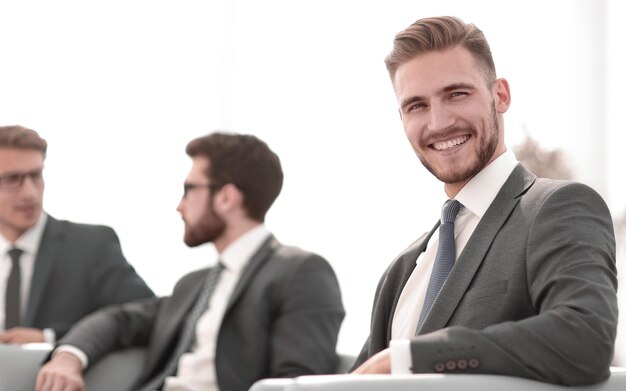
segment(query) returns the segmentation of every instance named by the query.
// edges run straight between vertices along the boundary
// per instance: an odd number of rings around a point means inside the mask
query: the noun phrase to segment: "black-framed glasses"
[[[189,191],[200,188],[207,188],[212,190],[219,189],[223,186],[222,185],[214,184],[202,184],[184,183],[184,187],[183,196],[184,199],[187,195]]]
[[[22,186],[26,177],[29,177],[36,186],[40,186],[43,182],[43,169],[38,169],[27,172],[14,172],[5,174],[0,176],[0,189],[13,192],[18,191]]]

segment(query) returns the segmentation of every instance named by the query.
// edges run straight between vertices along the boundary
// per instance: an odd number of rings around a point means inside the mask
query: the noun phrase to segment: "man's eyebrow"
[[[441,93],[444,93],[459,89],[468,89],[475,90],[476,88],[473,84],[465,83],[453,83],[441,89]]]
[[[5,176],[18,175],[27,175],[35,173],[42,172],[43,170],[43,166],[39,168],[35,168],[31,170],[23,171],[9,171],[2,173],[0,173],[0,176]]]

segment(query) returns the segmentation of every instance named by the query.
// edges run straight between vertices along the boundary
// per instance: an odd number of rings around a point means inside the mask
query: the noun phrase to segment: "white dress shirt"
[[[438,228],[429,241],[425,251],[416,259],[416,266],[403,289],[393,316],[391,341],[390,345],[392,357],[392,374],[406,374],[410,373],[411,360],[409,347],[411,338],[415,336],[417,325],[424,301],[438,246]],[[456,217],[454,231],[456,250],[457,260],[481,219],[518,163],[513,153],[507,150],[468,182],[455,197],[462,205]],[[440,203],[442,208],[447,196]]]
[[[35,261],[37,256],[42,236],[47,220],[47,213],[42,213],[36,224],[25,232],[13,243],[9,242],[5,237],[0,234],[0,330],[5,330],[5,299],[7,282],[12,266],[12,262],[8,252],[11,248],[15,247],[23,251],[19,260],[21,272],[20,293],[20,313],[22,320],[26,313]],[[53,340],[48,342],[54,342],[54,332],[49,330],[52,334]]]

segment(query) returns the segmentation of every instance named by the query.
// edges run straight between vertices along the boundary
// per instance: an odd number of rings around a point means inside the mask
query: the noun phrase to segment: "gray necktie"
[[[9,329],[20,325],[20,297],[21,275],[21,270],[19,261],[20,257],[23,252],[22,250],[15,248],[11,248],[8,253],[12,261],[12,267],[7,282],[5,301],[5,329]]]
[[[219,280],[220,275],[225,266],[220,261],[216,266],[211,269],[208,274],[200,294],[187,318],[182,332],[175,349],[162,370],[140,389],[140,391],[146,391],[159,390],[168,376],[173,376],[176,372],[179,360],[182,355],[190,350],[195,339],[195,333],[196,325],[200,317],[208,308],[208,304],[212,294]]]
[[[447,200],[442,209],[441,223],[439,230],[439,243],[433,269],[430,278],[424,303],[420,316],[416,332],[418,332],[431,307],[439,293],[440,290],[447,278],[455,263],[456,250],[454,234],[454,221],[462,203],[455,200]]]

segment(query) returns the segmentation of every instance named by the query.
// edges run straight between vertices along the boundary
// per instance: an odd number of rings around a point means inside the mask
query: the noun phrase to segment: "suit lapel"
[[[446,282],[443,286],[418,334],[424,334],[445,327],[465,293],[479,267],[483,261],[488,250],[492,244],[495,237],[519,201],[519,197],[527,191],[533,183],[536,177],[518,164],[511,174],[482,218],[456,262]]]
[[[166,312],[167,316],[163,316],[157,319],[158,323],[153,329],[154,335],[150,338],[151,342],[144,367],[144,380],[153,375],[155,371],[159,366],[164,365],[168,358],[167,351],[171,354],[177,341],[176,337],[179,335],[185,324],[185,320],[198,297],[203,286],[203,283],[210,269],[206,268],[198,271],[176,295],[170,297]]]
[[[210,269],[208,268],[198,272],[186,287],[187,291],[177,295],[175,300],[170,299],[172,304],[168,307],[173,310],[168,315],[167,319],[159,333],[164,340],[169,340],[178,335],[178,330],[180,330],[184,327],[185,321],[198,297],[204,285],[204,282]]]
[[[60,252],[66,231],[66,222],[59,221],[48,215],[48,220],[45,227],[37,253],[34,266],[26,314],[24,321],[24,325],[28,327],[32,327],[40,305],[45,293],[45,289],[48,280],[59,258]]]

